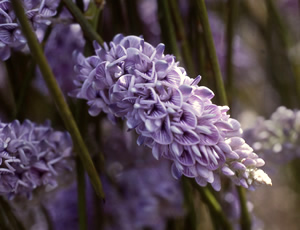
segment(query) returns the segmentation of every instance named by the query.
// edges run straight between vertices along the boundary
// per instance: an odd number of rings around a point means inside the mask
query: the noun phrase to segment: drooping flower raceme
[[[26,44],[26,40],[22,34],[15,14],[13,10],[12,5],[10,0],[1,0],[0,3],[0,60],[7,60],[10,56],[11,52],[11,48],[19,50],[23,48]],[[59,1],[55,0],[23,0],[22,2],[26,14],[34,29],[38,29],[41,25],[50,23],[48,22],[50,21],[46,19],[53,16],[56,14],[56,10]]]
[[[300,157],[300,112],[297,110],[292,110],[285,107],[281,106],[272,114],[269,120],[265,120],[263,117],[258,118],[253,128],[251,128],[245,131],[244,137],[250,145],[251,144],[257,153],[270,161],[270,163],[277,164],[283,164],[288,162],[293,159]]]
[[[50,124],[38,125],[27,120],[26,120],[21,124],[16,120],[11,123],[0,123],[0,194],[4,195],[13,196],[19,194],[31,195],[31,192],[36,188],[43,185],[49,188],[54,188],[57,184],[56,177],[67,170],[71,170],[70,159],[72,148],[72,142],[69,134],[65,132],[55,131],[50,127]]]
[[[257,184],[272,184],[269,178],[262,170],[256,169],[264,164],[263,160],[259,158],[240,136],[241,130],[239,122],[227,115],[228,107],[214,105],[211,100],[215,94],[205,86],[197,86],[200,80],[200,75],[195,79],[189,78],[183,68],[178,66],[173,55],[164,55],[164,45],[160,44],[155,48],[140,37],[117,35],[109,45],[104,44],[104,49],[95,43],[96,55],[86,58],[79,54],[77,68],[78,76],[74,82],[78,88],[72,95],[76,97],[88,100],[89,110],[90,115],[96,116],[102,111],[108,114],[109,119],[113,120],[117,117],[126,118],[128,129],[135,129],[139,135],[137,143],[146,145],[150,147],[155,158],[163,157],[173,161],[172,172],[175,177],[185,176],[195,178],[199,185],[204,186],[209,182],[217,191],[221,187],[219,175],[223,174],[232,178],[235,183],[251,189]]]

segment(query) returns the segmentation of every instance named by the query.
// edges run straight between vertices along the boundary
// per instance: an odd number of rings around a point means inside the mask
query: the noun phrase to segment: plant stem
[[[200,16],[201,22],[203,29],[203,33],[208,53],[211,63],[213,72],[215,76],[218,94],[219,94],[219,98],[220,104],[224,105],[228,104],[223,82],[222,75],[220,69],[218,60],[215,49],[213,38],[210,27],[206,8],[205,4],[205,0],[197,0],[197,5],[198,15]]]
[[[170,52],[175,55],[178,61],[181,61],[181,57],[177,44],[175,31],[170,12],[168,4],[168,0],[157,0],[158,8],[158,13],[161,29],[164,42],[167,44],[166,49],[169,53]]]
[[[241,213],[241,217],[240,221],[241,229],[246,230],[251,230],[251,218],[248,211],[246,198],[245,189],[239,186],[237,186],[236,185],[239,196],[240,202]]]
[[[31,62],[29,64],[28,69],[23,80],[21,85],[21,89],[19,90],[19,94],[16,100],[16,108],[14,116],[17,120],[18,119],[21,111],[24,100],[26,96],[26,93],[28,89],[33,78],[36,67],[36,65],[34,61],[32,59]]]
[[[222,77],[214,45],[214,43],[208,19],[208,17],[204,0],[197,0],[197,6],[204,32],[205,41],[207,45],[209,57],[210,57],[212,64],[213,72],[214,72],[217,84],[217,88],[218,92],[220,95],[219,99],[220,99],[221,104],[225,105],[228,104],[227,98]],[[251,227],[250,219],[243,219],[248,217],[250,217],[249,216],[246,204],[246,199],[242,192],[239,196],[240,204],[243,209],[242,222],[246,222],[244,223],[247,224],[247,227]],[[225,218],[225,220],[227,220],[223,214],[220,205],[216,202],[215,204],[211,203],[214,208],[216,209],[216,213],[218,213],[218,215],[221,215],[220,218]],[[208,191],[206,187],[202,192],[203,196],[205,196],[208,201],[212,202],[211,197],[209,197]]]
[[[220,205],[213,195],[206,186],[202,188],[198,186],[200,185],[195,185],[195,186],[200,193],[202,198],[207,205],[208,207],[211,211],[217,218],[222,223],[223,229],[227,230],[231,230],[233,229],[231,225],[224,214]]]
[[[228,11],[227,15],[226,34],[226,41],[227,45],[226,54],[226,86],[229,104],[230,105],[232,104],[234,87],[233,85],[234,81],[233,64],[233,52],[234,32],[234,28],[237,10],[237,0],[228,0],[227,7]]]
[[[184,195],[185,204],[187,208],[187,212],[184,225],[185,229],[194,230],[198,229],[197,228],[197,218],[195,210],[194,200],[193,193],[193,189],[190,183],[189,182],[188,178],[182,178],[182,187]]]
[[[189,76],[196,77],[195,74],[195,69],[190,48],[188,41],[186,37],[186,33],[185,31],[183,22],[180,13],[177,1],[175,0],[169,0],[169,3],[173,17],[175,22],[175,26],[177,34],[178,39],[181,43],[181,49],[184,63],[186,67]]]
[[[93,28],[84,16],[80,10],[72,1],[73,0],[63,0],[63,1],[65,5],[76,20],[80,25],[86,37],[92,42],[95,40],[98,44],[102,46],[103,44],[103,40],[100,36]]]
[[[104,199],[104,194],[101,182],[94,165],[92,161],[87,148],[81,136],[78,128],[70,110],[58,85],[46,59],[35,35],[30,25],[26,16],[20,0],[12,0],[12,4],[17,17],[20,23],[22,31],[25,36],[32,55],[35,59],[41,71],[48,88],[56,104],[62,118],[67,129],[70,133],[78,154],[90,178],[96,192],[100,197]]]
[[[282,42],[283,45],[285,50],[285,55],[291,66],[296,85],[296,88],[297,98],[300,98],[300,64],[299,60],[294,60],[296,59],[289,54],[291,50],[294,43],[290,34],[287,28],[289,28],[288,27],[284,21],[280,16],[274,4],[273,0],[266,0],[269,16],[272,20],[277,26],[277,33]],[[298,105],[299,107],[299,102]]]

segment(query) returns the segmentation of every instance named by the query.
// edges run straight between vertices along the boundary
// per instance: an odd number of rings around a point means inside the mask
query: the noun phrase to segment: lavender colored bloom
[[[299,144],[300,140],[300,112],[297,110],[291,110],[281,106],[272,114],[269,120],[265,120],[263,117],[258,118],[253,128],[246,130],[244,134],[244,137],[254,149],[258,154],[266,159],[271,163],[276,164],[283,164],[288,162],[293,159],[300,157],[300,148]]]
[[[72,143],[69,134],[65,132],[55,131],[50,127],[50,124],[38,125],[27,120],[26,120],[21,124],[16,120],[11,123],[0,123],[0,194],[11,196],[19,194],[25,194],[30,196],[32,191],[37,187],[44,186],[49,189],[55,187],[57,184],[56,177],[62,173],[71,168],[70,161],[70,157],[72,150]]]
[[[66,25],[60,24],[54,27],[49,38],[48,39],[45,48],[45,54],[54,74],[57,81],[59,85],[63,92],[68,92],[74,89],[74,85],[72,83],[72,79],[75,74],[74,67],[76,60],[72,56],[74,51],[79,52],[83,52],[83,48],[85,43],[79,24]],[[38,78],[36,78],[36,84],[39,90],[44,93],[47,92],[47,88],[39,70],[38,70]]]
[[[157,159],[163,157],[173,161],[172,170],[173,176],[177,178],[183,174],[188,177],[195,178],[199,185],[206,186],[209,182],[217,190],[221,189],[220,175],[223,174],[229,177],[237,184],[253,190],[256,184],[271,184],[271,180],[262,170],[258,170],[264,163],[240,137],[241,131],[239,122],[227,115],[228,107],[215,105],[210,101],[214,96],[213,92],[205,86],[197,86],[200,80],[200,75],[195,79],[189,78],[183,68],[178,66],[173,55],[164,55],[164,45],[160,44],[155,48],[141,38],[134,36],[125,36],[118,34],[109,45],[104,44],[104,49],[95,43],[96,55],[86,58],[79,54],[77,68],[78,74],[75,83],[78,89],[73,92],[73,96],[87,100],[90,107],[89,112],[91,116],[96,116],[102,111],[108,114],[109,119],[113,120],[117,117],[126,118],[128,129],[135,129],[139,136],[137,141],[139,145],[144,144],[152,149],[153,156]]]
[[[7,60],[10,56],[11,52],[11,48],[18,50],[22,49],[26,44],[26,40],[22,34],[15,14],[12,7],[10,0],[2,0],[0,3],[0,60]],[[43,24],[49,24],[48,18],[54,16],[56,13],[56,8],[58,4],[58,0],[41,0],[43,1],[35,0],[22,0],[25,12],[34,29],[36,30]]]

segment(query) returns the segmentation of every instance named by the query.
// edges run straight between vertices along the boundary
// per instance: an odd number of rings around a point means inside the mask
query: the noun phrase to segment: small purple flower
[[[118,117],[126,118],[128,129],[135,129],[139,136],[137,141],[139,145],[144,144],[152,149],[153,156],[157,159],[163,157],[173,161],[172,172],[175,178],[179,178],[182,174],[188,177],[195,178],[199,185],[204,186],[209,182],[217,190],[221,189],[220,175],[223,174],[229,177],[237,184],[253,190],[255,184],[271,184],[271,181],[263,171],[256,169],[264,163],[240,137],[241,131],[239,122],[227,115],[228,107],[214,105],[211,100],[214,96],[213,92],[205,86],[197,86],[201,78],[199,75],[196,79],[189,78],[183,68],[178,66],[173,55],[164,55],[164,45],[160,44],[155,48],[140,37],[132,36],[125,36],[118,34],[109,45],[105,44],[103,49],[95,42],[95,49],[96,55],[86,58],[82,55],[78,55],[78,64],[76,68],[78,74],[74,82],[77,88],[72,95],[78,98],[86,99],[90,107],[89,112],[91,116],[96,116],[102,111],[108,114],[108,118],[113,121]]]
[[[41,186],[45,186],[49,189],[55,187],[57,184],[56,178],[64,172],[71,169],[72,162],[70,158],[72,150],[72,142],[69,134],[65,132],[55,131],[50,127],[50,124],[38,125],[27,120],[26,120],[21,124],[16,120],[11,123],[0,123],[0,194],[11,196],[19,194],[25,194],[29,196],[34,189]]]
[[[0,60],[7,60],[10,56],[11,52],[11,48],[18,50],[20,50],[26,46],[26,40],[22,34],[15,14],[12,7],[10,0],[2,0],[0,3]],[[40,1],[36,0],[22,0],[23,4],[26,15],[32,24],[33,28],[36,30],[43,24],[49,24],[48,18],[54,16],[56,13],[56,8],[58,5],[58,0],[44,0]]]

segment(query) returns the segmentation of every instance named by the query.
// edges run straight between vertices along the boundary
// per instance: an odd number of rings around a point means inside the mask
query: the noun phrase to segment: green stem
[[[251,224],[252,226],[251,218],[249,214],[248,208],[247,207],[247,203],[245,189],[239,186],[237,186],[237,188],[239,196],[240,201],[241,215],[240,223],[241,225],[241,229],[246,230],[251,230]]]
[[[93,28],[84,16],[80,10],[72,1],[73,0],[63,0],[63,1],[65,5],[78,23],[79,23],[86,37],[92,42],[95,40],[98,44],[102,46],[103,44],[103,40],[100,36]]]
[[[237,0],[228,0],[227,6],[228,12],[227,16],[226,35],[227,50],[226,51],[226,86],[229,103],[230,106],[232,104],[234,87],[233,85],[234,81],[233,68],[233,52],[234,32],[234,28],[237,10]]]
[[[198,229],[197,228],[197,216],[195,211],[195,207],[193,193],[193,189],[190,183],[189,182],[188,178],[182,178],[182,185],[184,196],[185,204],[187,208],[187,212],[184,225],[185,229],[194,230]]]
[[[231,225],[224,214],[220,205],[213,195],[207,187],[201,188],[200,189],[199,185],[195,185],[195,186],[200,193],[202,198],[207,205],[208,207],[211,211],[217,218],[217,220],[221,221],[222,225],[224,230],[231,230],[233,229]]]
[[[277,33],[282,42],[283,45],[285,50],[285,55],[291,66],[296,85],[297,98],[300,98],[300,64],[299,60],[295,60],[295,58],[288,54],[291,50],[294,43],[290,34],[287,28],[289,28],[279,14],[278,10],[277,9],[274,4],[273,0],[266,0],[267,5],[269,14],[269,17],[273,19],[272,20],[277,26]]]
[[[100,197],[104,199],[104,194],[101,182],[97,173],[94,165],[92,161],[87,148],[80,134],[79,130],[77,126],[70,110],[58,85],[46,59],[40,46],[37,40],[36,36],[31,27],[25,14],[20,0],[12,0],[12,4],[17,17],[19,20],[23,34],[25,35],[29,47],[33,57],[35,58],[50,92],[56,104],[62,118],[67,129],[70,133],[78,154],[90,178],[96,192]]]
[[[181,56],[178,48],[176,39],[176,35],[175,31],[170,12],[168,4],[168,0],[157,0],[158,8],[158,14],[161,27],[162,34],[164,42],[167,44],[166,49],[169,52],[176,56],[179,61],[181,60]]]
[[[15,112],[14,117],[18,119],[21,111],[24,100],[26,96],[26,93],[28,89],[33,78],[35,69],[36,69],[36,65],[34,61],[31,61],[29,64],[28,69],[25,75],[25,77],[20,87],[19,94],[16,101],[16,108]]]
[[[205,4],[205,0],[197,0],[197,5],[198,15],[200,16],[203,29],[203,33],[208,53],[211,63],[213,72],[215,76],[216,81],[217,89],[219,96],[220,103],[223,105],[227,105],[228,104],[223,82],[222,75],[220,69],[218,60],[215,49],[213,38],[210,27],[206,8]]]
[[[228,104],[227,98],[221,73],[214,45],[214,43],[208,19],[208,17],[204,0],[197,0],[197,6],[198,10],[201,20],[204,32],[205,41],[207,46],[208,52],[208,54],[211,60],[213,71],[215,75],[217,84],[217,88],[218,92],[220,95],[219,99],[220,99],[221,104],[225,105]],[[245,197],[240,196],[239,198],[242,207],[246,207],[243,209],[244,213],[241,219],[243,219],[247,216],[249,216],[248,211],[246,205],[246,201]],[[223,217],[222,211],[220,205],[216,203],[214,204],[212,203],[213,207],[216,208],[216,213],[218,213],[218,215],[221,215],[220,218],[225,218],[225,220],[227,220],[224,215]],[[206,196],[205,200],[206,199],[209,199],[210,202],[212,202],[211,197],[208,196],[207,192],[208,192],[207,188],[204,188],[202,194]],[[248,226],[252,227],[251,226],[249,222],[247,222]]]
[[[181,49],[184,63],[186,67],[187,71],[189,75],[195,77],[195,69],[189,44],[186,35],[183,22],[180,13],[177,1],[175,0],[169,0],[169,4],[172,12],[171,12],[173,16],[178,39],[181,43]]]

